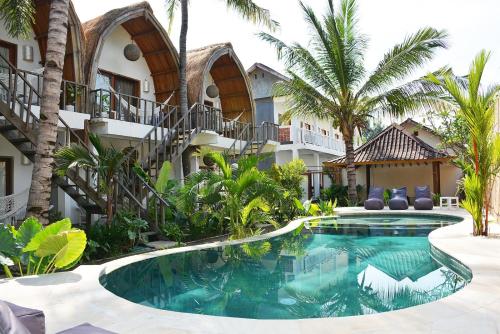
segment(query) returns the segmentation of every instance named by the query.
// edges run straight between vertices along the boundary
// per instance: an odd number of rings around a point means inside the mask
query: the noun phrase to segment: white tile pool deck
[[[204,333],[208,334],[237,333],[275,333],[279,334],[312,333],[371,333],[455,333],[500,333],[500,226],[493,224],[491,229],[498,237],[483,238],[470,236],[472,224],[464,210],[437,210],[431,212],[467,217],[464,222],[436,230],[429,237],[432,244],[467,265],[473,271],[473,278],[470,284],[455,294],[434,302],[401,310],[378,314],[348,317],[295,320],[258,320],[218,317],[165,311],[135,304],[114,295],[100,285],[98,279],[100,274],[128,263],[155,256],[192,249],[206,248],[207,245],[195,246],[161,251],[129,257],[97,266],[81,266],[74,271],[38,277],[29,277],[12,280],[0,280],[0,299],[26,306],[43,310],[46,317],[47,333],[53,333],[86,322],[120,333]],[[294,229],[301,221],[296,221],[284,228],[265,236],[281,234]],[[342,212],[367,212],[356,208],[338,210]],[[223,243],[219,242],[210,244],[215,246]],[[416,213],[413,209],[405,213]]]

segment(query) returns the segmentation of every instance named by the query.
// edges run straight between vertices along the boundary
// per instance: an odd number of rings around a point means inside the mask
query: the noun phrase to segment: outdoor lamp
[[[146,79],[148,78],[144,79],[143,86],[143,92],[145,93],[149,93],[150,89],[150,84],[148,80]]]
[[[127,60],[133,61],[137,61],[140,57],[141,52],[139,48],[136,44],[130,43],[131,44],[127,44],[124,49],[124,55]]]
[[[33,47],[29,45],[23,45],[22,49],[23,59],[25,61],[32,62],[34,58],[33,55]]]
[[[219,90],[216,85],[212,84],[213,85],[209,85],[206,89],[206,92],[207,96],[211,98],[215,98],[219,96]]]

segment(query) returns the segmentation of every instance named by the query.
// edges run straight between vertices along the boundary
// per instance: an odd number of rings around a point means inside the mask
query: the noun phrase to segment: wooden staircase
[[[276,124],[268,122],[263,122],[259,127],[249,128],[242,132],[241,136],[237,137],[230,148],[225,152],[230,156],[233,163],[237,163],[242,157],[250,155],[261,155],[266,145],[270,141],[278,141],[279,126]],[[238,143],[240,147],[237,149]]]
[[[40,101],[40,94],[30,83],[23,73],[7,62],[8,66],[7,80],[0,80],[0,93],[1,97],[0,104],[0,134],[16,147],[23,155],[33,162],[35,155],[37,136],[40,121],[34,112],[32,101],[36,99]],[[89,214],[104,213],[106,204],[96,185],[98,181],[93,176],[89,169],[72,168],[64,177],[54,175],[53,181],[62,189]],[[86,145],[60,116],[59,121],[63,126],[65,132],[62,138],[58,137],[58,144],[62,140],[65,144],[69,144],[69,140],[76,140],[79,144]],[[22,92],[18,89],[22,86]]]

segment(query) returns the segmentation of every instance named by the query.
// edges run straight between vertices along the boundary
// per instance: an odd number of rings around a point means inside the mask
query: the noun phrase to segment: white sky
[[[448,64],[452,66],[458,74],[465,73],[474,56],[483,48],[492,51],[492,58],[485,79],[487,83],[500,82],[500,1],[493,0],[359,0],[361,30],[370,37],[370,43],[366,61],[369,69],[373,69],[386,51],[395,44],[402,41],[405,36],[424,26],[432,26],[439,29],[446,29],[450,35],[450,48],[439,53],[436,60],[426,66],[422,74]],[[223,42],[231,42],[244,66],[248,69],[254,62],[261,62],[282,72],[283,68],[276,58],[274,50],[254,35],[263,29],[243,21],[238,15],[226,9],[222,0],[190,0],[190,10],[188,40],[188,50],[209,44]],[[296,0],[257,0],[257,3],[271,10],[273,18],[281,23],[281,28],[275,35],[286,42],[297,41],[307,45],[308,33],[302,17],[302,13]],[[84,22],[109,10],[137,2],[137,0],[73,0],[80,20]],[[149,0],[159,21],[167,27],[167,22],[163,0]],[[320,13],[326,8],[327,0],[304,0]],[[178,13],[171,37],[174,44],[178,48],[178,37],[180,12]]]

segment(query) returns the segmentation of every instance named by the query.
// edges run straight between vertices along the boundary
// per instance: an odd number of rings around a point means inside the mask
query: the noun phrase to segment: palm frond
[[[14,38],[18,38],[29,39],[32,31],[32,24],[34,23],[35,7],[32,0],[0,0],[0,17],[4,22],[5,29],[7,30],[8,35]]]
[[[180,4],[180,0],[164,0],[166,1],[165,3],[167,16],[168,22],[169,20],[167,33],[171,33],[176,11],[178,10]]]
[[[367,81],[357,94],[357,96],[361,96],[371,93],[384,91],[389,86],[400,80],[404,79],[416,69],[420,67],[428,61],[432,59],[438,49],[447,47],[447,39],[448,35],[445,31],[441,31],[428,27],[420,30],[413,34],[406,37],[403,42],[393,47],[384,57]]]
[[[252,0],[226,0],[227,6],[235,11],[241,15],[245,19],[255,24],[262,24],[266,27],[271,30],[275,30],[279,27],[279,23],[273,20],[269,10],[259,6]]]

